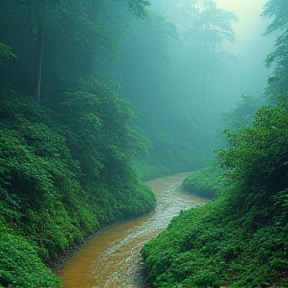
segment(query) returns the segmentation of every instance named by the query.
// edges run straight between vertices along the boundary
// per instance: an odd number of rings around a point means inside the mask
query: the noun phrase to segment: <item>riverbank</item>
[[[87,241],[80,250],[75,252],[72,257],[65,262],[56,273],[63,281],[65,287],[70,288],[78,287],[87,288],[92,286],[99,287],[125,287],[122,285],[132,285],[136,288],[145,287],[141,277],[141,256],[140,251],[145,243],[150,239],[156,236],[167,227],[173,217],[179,214],[180,210],[185,210],[196,205],[202,205],[206,200],[192,195],[186,191],[182,185],[183,179],[191,173],[181,173],[170,177],[160,178],[145,183],[155,192],[157,204],[155,211],[133,220],[117,224],[103,230],[101,233]]]

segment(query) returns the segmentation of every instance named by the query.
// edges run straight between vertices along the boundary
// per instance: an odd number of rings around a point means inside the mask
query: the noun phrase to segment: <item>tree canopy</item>
[[[265,34],[269,35],[275,32],[280,33],[275,44],[275,49],[272,53],[267,56],[266,63],[267,67],[274,65],[274,69],[273,73],[269,79],[269,83],[268,90],[269,95],[287,93],[288,87],[288,77],[287,73],[288,65],[288,61],[286,56],[288,52],[288,30],[287,26],[288,20],[288,5],[287,1],[283,0],[276,1],[271,0],[266,3],[263,13],[263,18],[268,18],[271,20],[271,24],[267,28]]]

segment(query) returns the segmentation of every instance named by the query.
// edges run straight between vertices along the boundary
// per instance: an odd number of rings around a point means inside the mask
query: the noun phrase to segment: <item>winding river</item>
[[[141,262],[140,251],[144,244],[151,238],[156,236],[167,227],[173,217],[179,214],[180,211],[187,209],[193,206],[201,205],[207,200],[195,196],[185,191],[182,185],[183,178],[192,173],[182,173],[168,177],[160,178],[147,182],[154,192],[157,200],[157,207],[152,213],[124,223],[116,224],[105,229],[102,233],[91,239],[78,251],[70,258],[63,265],[56,273],[63,281],[65,288],[129,288],[144,288],[143,280],[141,277]]]

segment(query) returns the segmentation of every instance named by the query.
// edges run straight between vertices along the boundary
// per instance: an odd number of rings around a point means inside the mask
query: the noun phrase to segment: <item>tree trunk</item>
[[[205,28],[204,41],[204,52],[203,67],[202,92],[202,101],[206,104],[207,99],[207,95],[206,91],[207,89],[206,85],[207,71],[207,60],[208,42],[208,34],[209,30],[208,15],[207,16],[208,9],[208,5],[207,0],[204,2],[206,15],[205,14],[206,19],[205,21],[205,25],[204,30]]]
[[[35,54],[34,63],[35,80],[34,83],[35,87],[34,94],[34,99],[39,106],[40,102],[41,85],[42,67],[43,56],[44,40],[44,34],[43,19],[41,19],[39,25],[37,33],[37,38],[35,44],[35,49],[34,56]]]
[[[212,46],[211,57],[211,63],[210,67],[211,65],[210,72],[209,81],[208,96],[207,94],[208,99],[208,103],[209,105],[211,104],[212,88],[213,81],[214,77],[214,71],[215,55],[215,44],[214,42]]]

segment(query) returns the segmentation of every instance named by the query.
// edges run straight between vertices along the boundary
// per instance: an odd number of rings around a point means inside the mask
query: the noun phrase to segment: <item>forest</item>
[[[211,198],[208,204],[182,212],[172,220],[167,229],[145,245],[142,251],[145,267],[146,284],[152,287],[184,288],[255,287],[288,287],[288,94],[288,0],[268,0],[260,16],[267,21],[255,30],[241,53],[224,47],[233,47],[236,37],[233,24],[238,20],[235,12],[220,8],[214,0],[40,0],[10,0],[0,2],[0,287],[63,287],[61,280],[54,274],[52,268],[55,261],[84,242],[87,238],[113,223],[129,220],[152,211],[156,206],[156,197],[144,181],[174,173],[194,171],[183,183],[192,193]]]
[[[288,1],[269,1],[265,5],[262,16],[270,18],[271,22],[266,29],[266,35],[278,31],[273,52],[266,57],[267,68],[273,65],[273,73],[267,80],[267,87],[260,100],[250,96],[243,96],[234,109],[223,114],[225,139],[221,146],[215,149],[216,156],[212,166],[200,169],[184,180],[184,185],[192,192],[212,198],[210,202],[201,207],[183,211],[173,219],[166,230],[148,242],[142,250],[146,269],[146,281],[156,287],[182,288],[187,287],[202,288],[237,287],[241,288],[264,287],[288,287],[288,221],[288,100],[287,96],[288,86]]]

